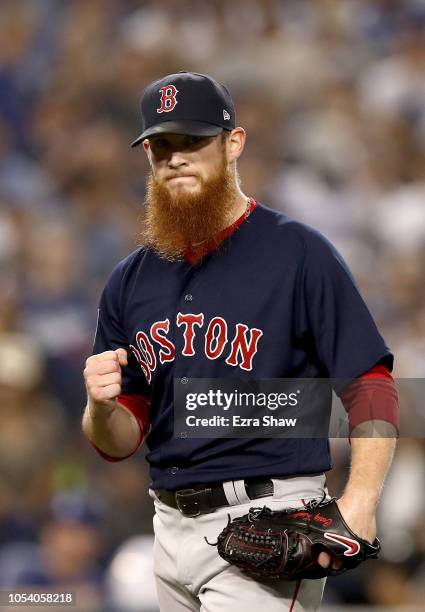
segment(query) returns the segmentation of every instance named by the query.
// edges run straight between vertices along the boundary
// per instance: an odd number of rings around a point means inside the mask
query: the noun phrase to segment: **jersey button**
[[[178,472],[179,468],[175,466],[171,468],[170,471],[172,475],[174,475]]]
[[[194,299],[193,298],[192,294],[188,293],[190,294],[186,294],[184,298],[186,302],[190,302]]]

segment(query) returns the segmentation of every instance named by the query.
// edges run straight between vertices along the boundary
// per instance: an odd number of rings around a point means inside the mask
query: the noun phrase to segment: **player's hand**
[[[376,535],[376,519],[375,512],[373,507],[369,508],[367,504],[358,504],[355,499],[342,496],[337,503],[342,516],[349,527],[355,534],[371,543],[374,542]],[[333,569],[339,569],[342,565],[342,561],[332,557],[326,552],[321,552],[318,558],[318,562],[322,567],[327,568],[330,564]]]
[[[122,378],[121,367],[128,364],[126,349],[119,348],[114,351],[108,351],[89,357],[86,362],[86,366],[84,370],[84,377],[89,401],[91,406],[95,406],[99,405],[112,411],[116,405],[116,399],[121,393]]]

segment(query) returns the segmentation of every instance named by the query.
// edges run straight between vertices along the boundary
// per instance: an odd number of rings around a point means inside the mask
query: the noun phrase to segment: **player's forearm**
[[[396,444],[396,438],[373,438],[351,437],[351,465],[349,478],[344,491],[343,497],[348,498],[360,508],[367,508],[374,511],[378,503],[385,478],[391,464]]]
[[[113,409],[105,409],[105,405],[97,404],[93,401],[89,401],[83,416],[82,427],[84,433],[89,440],[105,453],[113,457],[125,457],[131,454],[137,447],[140,441],[140,428],[136,419],[132,413],[116,401]]]

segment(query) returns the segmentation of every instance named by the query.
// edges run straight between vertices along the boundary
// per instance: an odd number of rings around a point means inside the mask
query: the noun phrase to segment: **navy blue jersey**
[[[331,467],[328,441],[323,439],[258,438],[254,439],[178,439],[173,437],[173,378],[355,378],[383,359],[392,370],[392,357],[367,308],[344,261],[332,245],[317,231],[259,203],[244,223],[211,252],[193,266],[186,261],[170,262],[161,258],[151,249],[140,248],[119,263],[112,273],[101,297],[94,353],[123,347],[129,350],[129,365],[123,369],[122,394],[139,394],[151,400],[151,431],[146,441],[153,488],[187,488],[192,484],[241,478],[322,473]]]

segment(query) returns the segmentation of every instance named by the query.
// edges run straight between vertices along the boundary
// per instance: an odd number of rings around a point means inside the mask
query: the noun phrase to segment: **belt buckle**
[[[185,516],[193,518],[198,516],[202,513],[199,507],[199,501],[195,500],[192,502],[199,508],[194,512],[190,512],[192,513],[187,512],[181,504],[180,498],[186,496],[192,495],[193,494],[202,493],[202,491],[198,491],[194,489],[185,489],[183,490],[176,491],[175,496],[176,504],[179,511]]]

